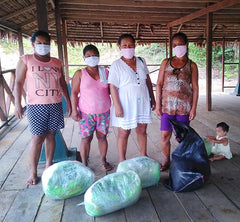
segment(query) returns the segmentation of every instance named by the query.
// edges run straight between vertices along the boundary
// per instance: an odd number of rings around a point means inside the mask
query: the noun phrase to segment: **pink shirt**
[[[84,112],[85,113],[98,114],[106,112],[110,109],[111,103],[111,102],[108,89],[108,84],[106,84],[99,81],[101,80],[96,80],[90,76],[85,68],[81,70],[82,72],[81,80],[80,85],[80,94],[78,106],[80,111]],[[107,73],[107,69],[106,72],[106,76],[108,76]]]
[[[26,77],[27,85],[27,103],[32,105],[37,104],[49,104],[58,103],[62,101],[62,90],[60,84],[60,82],[62,63],[61,61],[55,58],[51,57],[50,62],[41,62],[35,58],[34,54],[30,55],[25,55],[20,57],[27,67]]]

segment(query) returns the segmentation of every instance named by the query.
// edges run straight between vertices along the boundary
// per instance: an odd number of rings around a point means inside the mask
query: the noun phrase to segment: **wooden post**
[[[36,3],[37,13],[38,29],[44,31],[48,32],[48,14],[47,9],[46,0],[35,0]]]
[[[223,39],[222,44],[222,92],[224,92],[224,80],[225,66],[225,39]]]
[[[63,45],[64,51],[63,49],[64,53],[64,62],[65,72],[65,76],[67,84],[69,84],[70,80],[69,82],[69,72],[68,68],[69,70],[68,63],[68,58],[67,43],[66,32],[67,34],[67,27],[66,20],[63,20],[63,26],[62,24],[63,32],[62,30],[63,36]]]
[[[165,42],[165,46],[166,58],[168,58],[168,40],[166,38]]]
[[[58,2],[60,1],[56,0],[55,1],[55,13],[56,29],[57,38],[58,52],[58,56],[61,61],[63,61],[63,51],[62,44],[61,27],[61,23],[60,10]]]
[[[212,22],[213,18],[212,13],[207,13],[206,30],[207,42],[206,61],[206,107],[208,111],[211,111],[212,109],[212,100],[211,96],[212,84]]]
[[[6,112],[7,114],[5,99],[4,89],[3,76],[1,66],[1,58],[0,60],[0,99],[1,97],[0,102],[0,118],[2,121],[6,121],[8,117],[7,118]]]
[[[239,41],[239,55],[238,70],[238,81],[236,86],[234,92],[235,95],[240,96],[240,38]]]
[[[23,43],[22,38],[22,33],[20,32],[18,32],[18,40],[19,50],[19,54],[21,57],[24,53]]]
[[[172,55],[172,27],[169,27],[168,30],[169,46],[169,56],[171,59]]]

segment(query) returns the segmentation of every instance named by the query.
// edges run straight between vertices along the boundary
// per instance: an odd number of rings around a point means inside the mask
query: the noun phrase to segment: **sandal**
[[[170,167],[170,163],[166,163],[162,165],[161,163],[160,171],[162,172],[168,170]]]
[[[113,167],[109,164],[111,163],[105,162],[102,166],[103,170],[105,171],[109,171],[113,169]]]

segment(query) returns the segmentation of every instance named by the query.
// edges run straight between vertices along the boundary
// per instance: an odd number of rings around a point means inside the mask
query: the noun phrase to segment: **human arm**
[[[149,93],[151,100],[151,106],[152,110],[155,110],[156,106],[156,103],[153,91],[152,83],[149,75],[147,75],[146,83],[148,88]]]
[[[68,89],[64,76],[62,67],[60,73],[61,71],[61,74],[60,79],[59,79],[63,94],[64,97],[67,103],[66,112],[67,110],[68,117],[70,116],[72,111],[70,98],[69,96]]]
[[[14,112],[17,117],[17,118],[21,119],[23,116],[23,109],[21,104],[21,100],[23,89],[24,84],[26,77],[27,67],[25,63],[20,59],[18,62],[16,69],[16,73],[15,90],[15,108]]]
[[[198,68],[196,64],[197,63],[192,62],[191,64],[192,74],[192,84],[193,96],[192,105],[189,115],[189,119],[190,121],[194,119],[196,115],[197,104],[198,100],[199,91],[198,82]]]
[[[74,75],[72,79],[71,86],[71,100],[72,110],[72,114],[71,116],[73,120],[78,121],[81,119],[81,115],[80,117],[77,107],[78,107],[78,95],[80,91],[81,75],[82,75],[81,70],[77,70]]]
[[[215,137],[214,137],[209,136],[205,138],[210,142],[216,143],[219,144],[223,144],[225,147],[228,143],[228,138],[226,138],[226,137],[219,140],[215,139],[217,138]]]
[[[115,113],[116,117],[123,117],[124,113],[123,115],[123,111],[119,98],[118,90],[116,86],[112,84],[110,84],[110,92],[113,103],[115,107]]]
[[[162,107],[161,103],[162,93],[162,89],[164,81],[164,73],[166,64],[168,60],[169,59],[164,59],[160,66],[157,82],[156,87],[156,114],[159,116],[163,115],[162,114]]]

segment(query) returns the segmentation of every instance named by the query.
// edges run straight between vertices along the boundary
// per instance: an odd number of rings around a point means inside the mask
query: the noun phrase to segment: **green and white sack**
[[[90,216],[99,216],[107,214],[113,212],[131,205],[137,202],[140,196],[141,192],[141,181],[139,177],[136,173],[132,171],[122,172],[110,174],[100,179],[93,184],[86,192],[84,196],[84,203],[86,211]]]
[[[42,184],[43,190],[46,195],[52,199],[64,199],[79,195],[83,193],[93,184],[95,175],[89,168],[77,161],[63,161],[54,164],[46,169],[43,173],[42,178]]]
[[[119,163],[117,170],[117,172],[126,172],[130,170],[132,170],[138,174],[141,180],[142,188],[144,188],[158,184],[158,183],[160,179],[160,164],[154,160],[148,157],[144,156],[145,157],[138,157],[130,159],[124,161]]]

